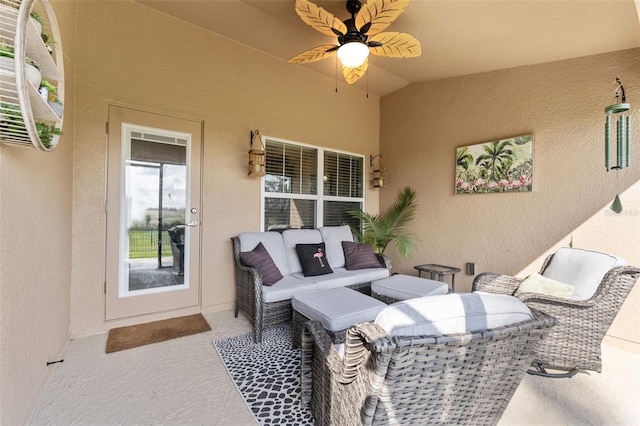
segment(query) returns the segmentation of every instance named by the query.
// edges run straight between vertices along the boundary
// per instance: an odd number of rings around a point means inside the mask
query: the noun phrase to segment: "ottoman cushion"
[[[400,300],[405,300],[414,298],[448,293],[448,285],[444,282],[400,274],[397,274],[381,280],[373,281],[371,287],[372,292],[385,296]]]
[[[292,308],[309,319],[320,321],[325,329],[332,331],[338,331],[346,329],[360,322],[373,321],[381,310],[385,308],[386,304],[349,288],[340,287],[295,295],[292,299]]]

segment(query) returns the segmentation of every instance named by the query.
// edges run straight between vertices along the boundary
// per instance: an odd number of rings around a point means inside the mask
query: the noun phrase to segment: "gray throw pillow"
[[[347,241],[342,241],[342,245],[345,258],[345,266],[347,270],[352,270],[372,268],[381,268],[382,264],[376,256],[373,249],[369,243],[364,243],[360,244]]]
[[[277,267],[266,249],[261,242],[250,252],[240,252],[240,261],[246,266],[256,268],[262,279],[263,285],[271,286],[283,278],[283,276]]]

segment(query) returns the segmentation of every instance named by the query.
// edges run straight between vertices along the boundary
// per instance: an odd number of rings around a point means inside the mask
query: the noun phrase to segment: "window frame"
[[[260,231],[265,232],[265,198],[271,198],[313,200],[316,202],[315,216],[314,220],[316,229],[323,226],[324,218],[324,201],[356,202],[360,204],[360,209],[365,205],[366,187],[366,181],[365,176],[366,170],[365,157],[364,155],[343,150],[314,145],[265,135],[261,135],[262,142],[266,149],[268,141],[276,142],[314,149],[317,151],[317,162],[316,166],[317,176],[324,176],[324,164],[325,152],[329,152],[357,157],[362,159],[362,172],[361,176],[362,188],[362,197],[351,197],[327,195],[324,194],[324,179],[316,179],[316,194],[303,194],[272,192],[265,192],[265,182],[266,176],[261,177]]]

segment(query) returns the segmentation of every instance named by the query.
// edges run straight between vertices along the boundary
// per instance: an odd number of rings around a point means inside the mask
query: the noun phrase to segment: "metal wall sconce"
[[[249,162],[248,166],[249,170],[248,176],[252,176],[261,177],[266,175],[266,150],[258,129],[250,132],[250,139]]]
[[[374,156],[370,154],[370,166],[373,171],[373,187],[376,188],[387,187],[387,172],[384,166],[381,153]],[[377,157],[377,161],[374,168],[374,161]]]
[[[629,112],[630,108],[630,104],[626,103],[624,88],[619,78],[616,78],[615,100],[615,104],[609,106],[604,109],[606,115],[605,128],[605,167],[607,172],[611,170],[620,170],[630,166],[631,142],[631,122]],[[611,166],[610,150],[611,140],[611,132],[612,118],[615,123],[616,131],[616,166]],[[618,193],[610,207],[616,213],[622,212],[622,205]]]

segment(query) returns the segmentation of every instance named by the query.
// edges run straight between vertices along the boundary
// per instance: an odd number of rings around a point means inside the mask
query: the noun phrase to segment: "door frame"
[[[106,223],[104,306],[105,321],[201,306],[201,251],[202,231],[201,227],[202,181],[203,121],[136,109],[115,104],[108,104],[107,140],[106,187],[106,201],[105,205]],[[156,129],[170,133],[191,134],[191,139],[187,150],[189,169],[188,182],[189,204],[185,213],[186,224],[195,220],[198,226],[188,229],[190,236],[185,252],[189,253],[188,262],[188,272],[189,281],[184,285],[174,288],[166,287],[159,291],[148,292],[143,291],[121,297],[120,292],[121,259],[120,251],[124,245],[120,238],[122,213],[124,207],[121,202],[122,198],[122,186],[124,182],[123,153],[125,125],[136,128]],[[196,214],[189,212],[195,208]]]

